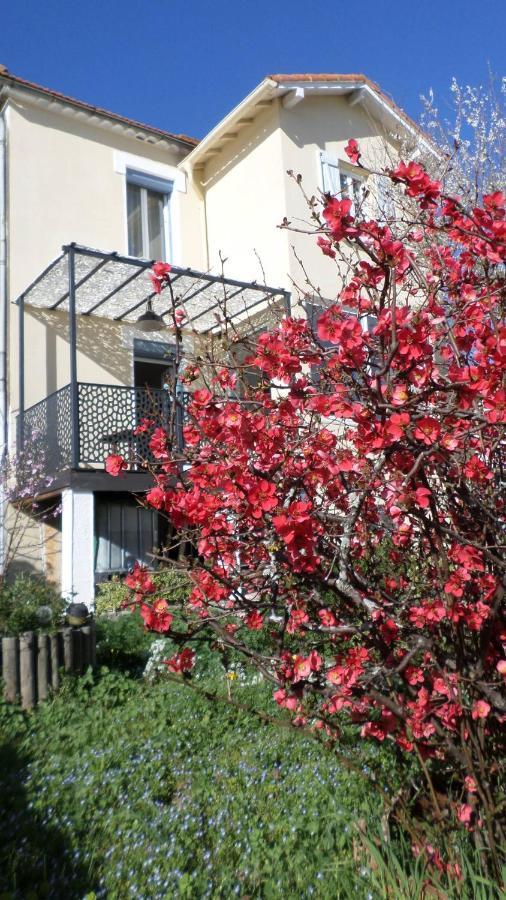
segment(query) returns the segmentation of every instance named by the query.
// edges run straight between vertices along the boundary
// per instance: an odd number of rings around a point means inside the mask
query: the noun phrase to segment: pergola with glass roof
[[[147,308],[160,318],[171,314],[174,305],[184,307],[189,327],[202,335],[218,331],[226,323],[238,325],[246,320],[254,309],[260,310],[273,302],[281,304],[288,313],[290,308],[290,293],[281,288],[274,288],[255,282],[245,282],[172,265],[169,280],[159,294],[154,292],[148,276],[154,261],[123,256],[115,252],[104,252],[72,243],[63,247],[60,255],[44,269],[14,302],[19,308],[19,431],[21,446],[23,442],[25,409],[25,353],[24,320],[26,307],[51,311],[63,311],[68,314],[69,324],[70,383],[68,387],[71,424],[72,468],[79,468],[79,389],[77,377],[77,316],[102,318],[134,326]],[[173,325],[170,317],[165,327]]]

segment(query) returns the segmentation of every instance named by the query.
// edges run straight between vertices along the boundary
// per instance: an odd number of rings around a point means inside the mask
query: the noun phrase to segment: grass
[[[122,673],[103,672],[98,678],[66,687],[64,694],[28,716],[13,708],[3,708],[2,795],[6,810],[0,825],[0,888],[9,897],[80,898],[92,892],[98,897],[116,898],[293,897],[349,897],[352,882],[354,897],[367,896],[367,880],[357,874],[352,852],[354,819],[372,815],[372,797],[366,781],[342,769],[331,752],[326,752],[313,739],[285,729],[261,725],[255,716],[224,705],[212,704],[179,684],[158,682],[151,687]],[[236,689],[241,696],[252,689]]]
[[[359,842],[357,822],[368,836],[379,832],[380,799],[367,777],[371,766],[382,775],[383,788],[395,793],[399,776],[386,747],[356,748],[345,734],[341,748],[359,768],[352,772],[313,737],[293,729],[263,724],[256,714],[221,702],[210,702],[199,690],[227,692],[224,670],[205,659],[194,692],[181,683],[159,679],[150,685],[137,676],[150,645],[131,618],[125,617],[99,629],[101,658],[111,667],[76,681],[67,681],[59,695],[30,715],[13,706],[0,705],[0,794],[4,808],[0,821],[0,900],[107,898],[111,900],[162,898],[263,898],[313,898],[341,900],[389,897],[405,900],[403,884],[408,884],[411,898],[426,895],[413,892],[420,868],[409,871],[410,861],[404,858],[397,878],[397,860],[383,857],[372,843],[369,851]],[[269,689],[239,680],[232,683],[232,700],[273,713]]]

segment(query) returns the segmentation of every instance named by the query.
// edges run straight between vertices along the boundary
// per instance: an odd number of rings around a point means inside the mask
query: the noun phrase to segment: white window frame
[[[355,200],[355,195],[353,187],[354,182],[360,186],[361,202],[361,209],[363,209],[363,205],[366,182],[366,176],[354,172],[352,173],[347,170],[340,170],[340,195],[342,199],[346,197],[352,200],[352,205],[350,211],[352,215],[356,215]],[[343,189],[342,182],[344,179],[346,186],[346,194]]]
[[[172,261],[171,225],[170,216],[170,201],[174,182],[128,168],[125,174],[125,190],[128,197],[128,185],[134,185],[140,188],[141,194],[141,218],[142,254],[141,258],[150,259],[151,255],[149,251],[149,232],[147,194],[148,190],[158,193],[164,197],[163,208],[163,227],[164,251],[162,255],[165,261]],[[127,246],[128,254],[132,256],[128,242],[128,198],[126,204],[127,214]]]
[[[377,209],[378,223],[383,226],[391,224],[391,220],[395,221],[396,213],[396,206],[394,197],[392,196],[393,184],[386,176],[377,175],[375,179],[376,183],[377,203]]]
[[[328,193],[341,199],[348,196],[352,201],[351,214],[355,215],[355,204],[353,186],[354,181],[360,184],[363,192],[365,189],[367,179],[367,175],[355,171],[351,172],[348,168],[343,168],[338,157],[328,151],[320,150],[319,155],[321,183],[321,188],[324,193]],[[343,178],[346,183],[346,193],[343,191],[342,182]]]

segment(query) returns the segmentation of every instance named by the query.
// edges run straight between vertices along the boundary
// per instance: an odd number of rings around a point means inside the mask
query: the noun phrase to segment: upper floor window
[[[341,171],[340,174],[340,183],[341,199],[347,198],[352,201],[351,213],[355,216],[361,208],[365,197],[365,179],[357,175]]]
[[[382,175],[378,175],[376,178],[377,191],[378,221],[381,225],[389,224],[396,219],[396,209],[394,195],[394,186],[390,179]]]
[[[321,163],[323,192],[336,196],[340,199],[347,198],[352,199],[352,215],[356,213],[364,200],[366,181],[365,177],[349,170],[344,166],[340,166],[339,159],[334,155],[326,151],[321,151],[320,155]]]
[[[170,255],[170,234],[169,201],[173,183],[159,178],[128,170],[126,174],[127,188],[128,255],[149,259],[166,260]]]

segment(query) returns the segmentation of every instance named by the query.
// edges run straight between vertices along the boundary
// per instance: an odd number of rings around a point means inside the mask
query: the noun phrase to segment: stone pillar
[[[73,601],[86,603],[91,610],[94,604],[94,492],[69,489],[62,490],[62,594]]]

